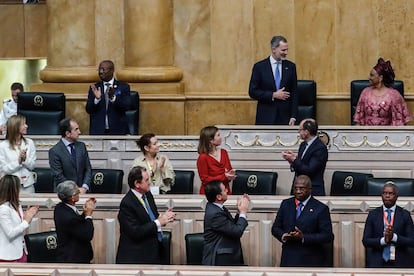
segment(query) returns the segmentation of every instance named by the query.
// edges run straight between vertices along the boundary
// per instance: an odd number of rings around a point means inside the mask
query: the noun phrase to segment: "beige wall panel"
[[[25,50],[25,57],[47,57],[47,43],[48,39],[47,32],[47,5],[24,5],[24,18]]]
[[[317,120],[319,125],[350,125],[350,100],[346,99],[347,100],[339,100],[337,99],[327,100],[317,100]],[[319,86],[318,89],[319,91]]]
[[[48,12],[48,22],[50,35],[49,36],[48,66],[55,67],[76,67],[96,65],[95,58],[95,18],[94,14],[95,6],[95,1],[69,0],[47,0]]]
[[[91,7],[92,9],[87,11],[87,15],[95,17],[90,26],[85,27],[92,29],[87,31],[93,36],[89,39],[93,45],[88,45],[92,49],[87,49],[87,51],[92,51],[91,56],[90,65],[98,67],[99,61],[110,59],[115,63],[115,70],[119,70],[124,64],[125,31],[124,20],[124,1],[114,0],[107,0],[103,1],[99,0],[91,1],[83,1],[88,2]],[[138,17],[134,14],[134,18]]]
[[[264,0],[257,0],[253,1],[253,15],[254,17],[252,22],[253,30],[252,36],[253,44],[253,53],[249,53],[247,56],[252,59],[250,60],[251,64],[249,70],[254,63],[270,55],[271,52],[270,45],[271,38],[276,35],[282,35],[286,37],[289,43],[289,50],[288,59],[295,61],[296,43],[297,43],[294,34],[294,23],[295,19],[294,12],[295,1],[277,0],[272,1]],[[244,47],[245,40],[241,46]],[[250,69],[248,75],[250,80]]]
[[[413,65],[414,61],[413,49],[414,43],[414,36],[413,31],[414,19],[413,15],[414,11],[414,1],[395,1],[391,2],[387,1],[382,1],[377,4],[379,4],[378,24],[379,28],[378,35],[378,43],[380,50],[379,56],[380,55],[387,59],[390,59],[397,77],[395,78],[404,80],[405,87],[406,91],[412,91],[414,88],[414,81],[412,77],[414,73],[414,69]]]
[[[335,46],[336,50],[335,55],[331,57],[335,62],[336,71],[331,73],[337,75],[337,86],[335,90],[322,91],[329,94],[340,93],[349,93],[350,81],[360,79],[368,79],[369,73],[371,69],[376,63],[380,51],[378,41],[378,6],[380,2],[376,0],[366,0],[362,1],[354,0],[337,0],[337,5],[335,21]],[[326,56],[322,52],[321,55]]]
[[[246,95],[248,90],[249,78],[249,73],[252,65],[248,58],[251,54],[253,50],[253,43],[252,39],[253,27],[252,23],[253,15],[253,2],[249,0],[239,0],[236,5],[233,0],[211,1],[212,12],[211,17],[211,45],[212,49],[211,76],[213,80],[212,86],[213,91],[217,91],[222,94],[239,94]]]
[[[211,79],[211,57],[212,53],[211,46],[211,39],[210,18],[211,14],[209,1],[201,0],[176,0],[174,3],[174,24],[175,56],[175,65],[183,70],[183,80],[185,83],[187,94],[194,92],[207,91],[211,91],[213,83]]]
[[[335,15],[335,3],[331,0],[295,0],[295,35],[297,39],[295,46],[297,55],[296,60],[299,79],[312,79],[316,81],[318,85],[318,92],[327,91],[336,91],[336,85],[337,77],[335,71],[335,42],[336,36],[334,23]]]
[[[172,23],[173,3],[171,0],[154,0],[150,1],[144,0],[125,0],[125,64],[129,66],[159,66],[172,65],[174,59],[173,50],[173,27]]]
[[[86,113],[85,108],[86,100],[80,100],[66,99],[66,117],[70,117],[74,119],[78,122],[82,134],[88,134],[89,132],[89,115],[90,114]]]
[[[24,40],[24,19],[23,5],[0,5],[0,33],[2,38],[2,42],[0,44],[0,58],[17,57],[24,57],[25,53],[24,52],[25,41]]]
[[[165,101],[156,100],[152,101],[140,101],[139,134],[150,132],[152,132],[158,135],[175,135],[181,133],[185,133],[184,102],[173,102]]]
[[[256,109],[256,104],[254,101],[234,100],[231,99],[227,100],[212,100],[206,101],[200,100],[188,101],[186,104],[186,115],[187,133],[190,135],[199,135],[201,128],[208,125],[217,125],[222,123],[220,122],[225,122],[225,124],[247,125],[254,124]]]

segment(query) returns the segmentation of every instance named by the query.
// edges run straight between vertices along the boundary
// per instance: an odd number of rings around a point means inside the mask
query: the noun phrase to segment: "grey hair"
[[[279,45],[281,41],[285,43],[287,43],[287,39],[283,36],[279,35],[278,36],[274,36],[271,40],[270,44],[271,48],[277,48]]]
[[[59,199],[66,203],[67,202],[68,202],[70,198],[74,195],[75,195],[78,190],[78,186],[77,185],[74,181],[70,180],[67,180],[57,185],[57,194]]]

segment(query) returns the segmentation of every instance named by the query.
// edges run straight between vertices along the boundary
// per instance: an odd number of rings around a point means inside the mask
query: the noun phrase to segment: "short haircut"
[[[287,43],[287,39],[283,36],[279,35],[272,37],[270,44],[271,48],[275,48],[279,47],[281,41],[285,43]]]
[[[60,183],[57,187],[57,195],[60,200],[65,203],[69,202],[70,198],[78,192],[78,187],[76,183],[74,181],[70,180],[66,180],[66,181]]]
[[[386,187],[390,187],[393,188],[396,195],[398,196],[399,192],[398,186],[392,181],[390,181],[392,180],[388,181],[384,184],[383,189],[383,191]]]
[[[316,136],[318,131],[318,125],[315,120],[311,119],[305,119],[303,123],[303,129],[309,131],[309,132],[312,136]]]
[[[109,64],[109,68],[113,70],[115,69],[114,66],[114,65],[113,61],[109,60],[104,60],[100,62],[100,65],[104,63]]]
[[[23,84],[19,83],[20,82],[16,82],[12,84],[10,88],[11,90],[15,90],[19,89],[22,93],[24,91],[24,87]]]
[[[294,185],[297,182],[301,182],[307,186],[305,187],[312,188],[312,183],[310,177],[306,175],[299,175],[295,177]]]
[[[222,182],[218,181],[217,179],[206,184],[204,188],[206,199],[207,197],[208,202],[212,203],[216,201],[216,196],[222,193],[221,186]]]
[[[145,133],[147,134],[143,134],[136,142],[142,153],[145,153],[145,146],[149,146],[151,142],[151,138],[155,137],[155,134],[153,133]]]
[[[72,128],[72,127],[70,123],[72,121],[74,121],[70,118],[65,118],[59,122],[59,131],[62,137],[65,137],[66,135],[66,131],[67,131],[71,132]]]
[[[135,181],[141,182],[143,178],[142,172],[147,170],[146,169],[146,168],[139,166],[134,166],[136,167],[132,167],[128,175],[128,184],[131,189],[133,189],[135,186]]]

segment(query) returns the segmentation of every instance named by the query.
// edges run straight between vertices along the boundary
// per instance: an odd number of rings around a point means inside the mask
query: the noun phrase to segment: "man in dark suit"
[[[161,227],[170,222],[174,222],[175,214],[170,208],[162,214],[159,214],[153,196],[150,191],[150,182],[149,175],[145,168],[137,166],[131,169],[128,176],[129,192],[125,195],[120,204],[120,208],[118,218],[120,229],[120,235],[118,249],[116,259],[116,263],[121,264],[160,264],[161,260],[161,248],[162,232]]]
[[[89,156],[85,144],[82,142],[78,141],[80,133],[79,125],[76,121],[70,118],[64,118],[59,124],[59,130],[62,137],[56,145],[49,149],[49,163],[54,179],[54,188],[60,183],[67,180],[75,181],[80,188],[82,195],[88,191],[92,176],[91,166]]]
[[[323,249],[323,244],[332,242],[334,238],[329,210],[327,206],[314,198],[311,194],[312,186],[310,178],[305,175],[300,175],[295,178],[294,187],[294,197],[282,201],[272,228],[272,235],[278,239],[282,244],[282,251],[280,267],[292,267],[296,266],[303,267],[313,267],[324,266],[327,256]]]
[[[202,263],[204,265],[243,265],[244,263],[240,239],[248,224],[246,217],[250,200],[246,194],[237,201],[238,213],[234,219],[229,212],[223,205],[227,198],[227,191],[223,183],[219,181],[213,181],[206,184],[205,189],[205,194],[208,201],[205,211],[204,222],[204,245]]]
[[[93,252],[91,243],[94,233],[94,226],[92,220],[92,214],[95,207],[96,200],[94,198],[90,198],[84,203],[82,215],[80,214],[75,205],[79,198],[80,191],[75,182],[70,180],[60,183],[57,187],[57,194],[61,202],[56,205],[54,212],[54,221],[58,240],[57,257],[57,262],[68,263],[90,263],[93,257]]]
[[[272,54],[267,58],[258,62],[253,66],[251,78],[249,86],[249,96],[257,101],[256,125],[294,125],[296,120],[298,105],[298,96],[296,92],[297,82],[297,78],[296,67],[294,63],[286,59],[288,51],[288,43],[286,38],[282,36],[274,36],[270,43]]]
[[[127,83],[119,81],[114,78],[114,65],[112,61],[109,60],[105,60],[100,63],[98,70],[101,81],[91,85],[88,93],[88,97],[86,105],[86,110],[90,115],[90,124],[89,135],[101,135],[105,134],[120,135],[128,134],[129,132],[127,118],[125,113],[131,105],[130,94],[130,87]]]
[[[409,253],[408,247],[414,247],[414,227],[410,212],[396,205],[398,194],[398,188],[391,180],[384,185],[382,195],[383,205],[369,212],[365,225],[362,242],[365,247],[370,249],[370,253],[366,257],[366,261],[367,267],[414,267],[413,262],[413,255]]]
[[[282,152],[282,157],[289,162],[291,170],[295,172],[295,177],[299,175],[305,175],[309,176],[312,182],[312,195],[325,195],[324,178],[324,173],[328,157],[328,153],[326,145],[318,138],[318,125],[314,119],[304,119],[299,126],[299,133],[300,137],[303,141],[299,148],[298,154],[296,154],[291,151]]]

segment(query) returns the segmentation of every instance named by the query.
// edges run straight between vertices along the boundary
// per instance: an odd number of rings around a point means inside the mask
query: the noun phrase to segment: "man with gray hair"
[[[295,125],[298,108],[298,97],[296,92],[297,80],[296,65],[292,62],[286,59],[288,52],[288,43],[286,38],[280,35],[273,37],[270,43],[271,51],[271,55],[263,60],[258,62],[253,66],[249,88],[249,96],[253,99],[257,100],[256,125]]]
[[[92,197],[87,200],[83,206],[83,213],[79,212],[75,205],[79,201],[80,193],[80,189],[76,183],[70,179],[61,183],[57,187],[57,194],[61,202],[56,205],[54,212],[54,221],[58,239],[57,260],[58,262],[67,263],[90,263],[93,257],[93,252],[91,243],[94,233],[94,226],[92,220],[92,214],[95,208],[96,199]]]

